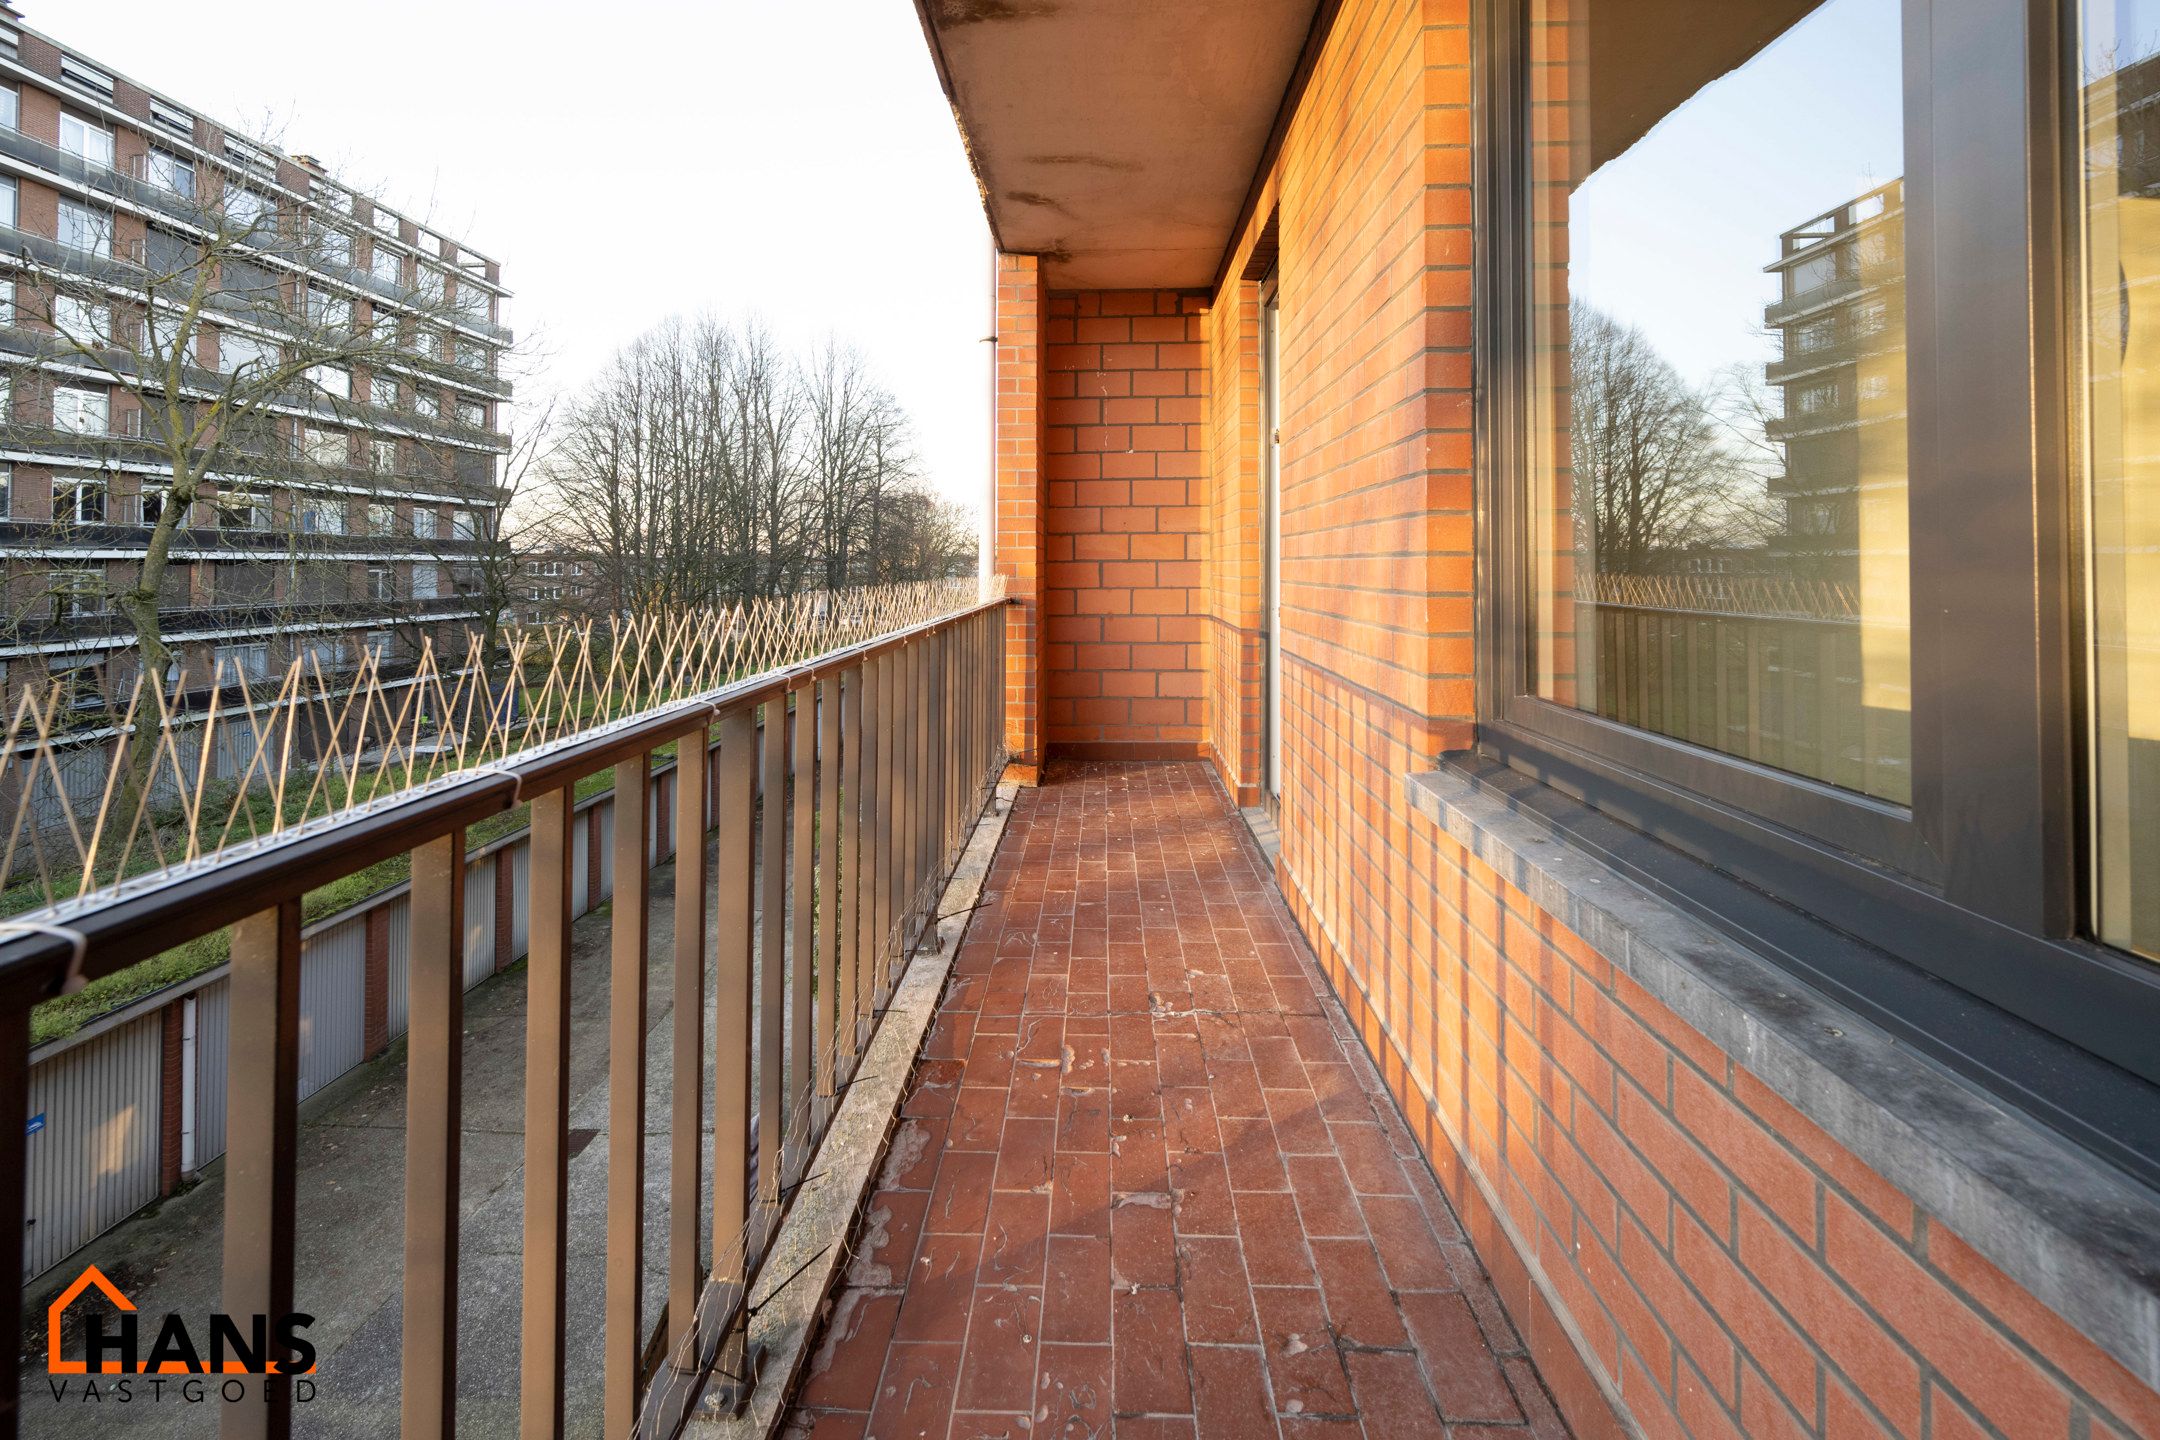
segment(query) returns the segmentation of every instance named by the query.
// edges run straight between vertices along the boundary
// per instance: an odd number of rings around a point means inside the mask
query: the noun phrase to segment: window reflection
[[[2147,0],[2084,5],[2078,94],[2083,128],[2082,208],[2084,216],[2086,428],[2091,679],[2091,748],[2097,931],[2107,941],[2160,957],[2160,118],[2160,7]]]
[[[1900,803],[1911,795],[1902,90],[1898,0],[1856,0],[1707,7],[1676,0],[1533,0],[1530,140],[1535,198],[1531,285],[1537,347],[1531,438],[1530,571],[1535,693],[1612,720]]]

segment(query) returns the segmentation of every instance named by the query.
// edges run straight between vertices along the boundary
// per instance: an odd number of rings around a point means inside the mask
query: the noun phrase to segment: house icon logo
[[[314,1318],[298,1312],[274,1318],[258,1314],[241,1319],[221,1312],[209,1314],[207,1329],[191,1331],[186,1319],[178,1313],[165,1314],[146,1353],[141,1349],[142,1329],[137,1305],[93,1264],[53,1300],[47,1311],[47,1369],[54,1376],[162,1376],[184,1377],[256,1375],[291,1376],[314,1373],[316,1350],[302,1335]],[[118,1331],[108,1331],[103,1313],[85,1316],[81,1356],[66,1356],[63,1335],[65,1313],[93,1289],[118,1312]]]
[[[79,1375],[91,1373],[87,1359],[68,1360],[63,1357],[62,1328],[64,1313],[88,1290],[94,1287],[118,1310],[127,1315],[136,1313],[137,1306],[109,1280],[96,1265],[87,1266],[82,1275],[57,1297],[47,1309],[48,1373],[64,1375]],[[97,1373],[115,1374],[124,1373],[118,1360],[101,1363]]]

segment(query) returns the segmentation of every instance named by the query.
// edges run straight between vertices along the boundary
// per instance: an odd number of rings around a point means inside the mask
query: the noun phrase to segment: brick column
[[[181,1135],[183,1127],[183,1029],[186,998],[166,1004],[162,1011],[159,1135],[160,1196],[171,1196],[181,1180]]]
[[[389,945],[388,908],[380,905],[367,912],[364,957],[363,1016],[364,1055],[371,1058],[382,1053],[388,1047],[388,967]]]
[[[1043,518],[1043,320],[1048,305],[1039,256],[1000,254],[997,263],[997,316],[994,504],[996,565],[1016,603],[1007,609],[1006,741],[1020,780],[1033,784],[1042,762],[1042,584],[1044,557]]]

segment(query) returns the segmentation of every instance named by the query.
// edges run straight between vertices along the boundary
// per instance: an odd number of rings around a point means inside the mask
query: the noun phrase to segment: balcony
[[[1266,863],[1204,764],[1075,765],[1028,791],[1000,790],[1004,607],[993,600],[613,719],[574,701],[555,728],[527,706],[466,705],[469,744],[488,757],[512,708],[538,743],[472,770],[424,774],[413,798],[302,824],[281,842],[199,862],[179,883],[55,904],[51,923],[84,938],[77,973],[93,979],[218,926],[232,925],[228,968],[139,1003],[217,1015],[226,1068],[202,1183],[57,1264],[47,1242],[25,1297],[45,1307],[90,1263],[124,1282],[142,1312],[309,1313],[316,1360],[304,1379],[244,1376],[250,1402],[367,1432],[672,1434],[683,1417],[923,1433],[948,1421],[1105,1426],[1114,1410],[1227,1434],[1274,1433],[1277,1414],[1565,1432],[1456,1221],[1285,910]],[[351,933],[370,952],[395,916],[406,1042],[324,1087],[335,920],[302,931],[299,899],[312,886],[391,856],[410,856],[410,882]],[[72,952],[51,933],[11,937],[0,957],[18,998],[57,984]],[[33,1372],[20,1400],[37,1433],[70,1434],[94,1418],[53,1404]],[[883,629],[891,609],[850,603],[800,611],[814,629]],[[10,1082],[0,1132],[6,1166],[24,1164],[25,1085]],[[637,644],[621,646],[589,694],[634,697]],[[462,837],[521,803],[530,828],[469,855]],[[739,673],[772,642],[708,649],[701,674]],[[362,757],[332,746],[322,762],[349,774]],[[203,1254],[218,1229],[250,1242]]]
[[[407,534],[302,534],[285,527],[260,528],[204,524],[181,527],[174,536],[171,558],[181,562],[213,558],[318,559],[421,555],[446,561],[483,556],[490,543],[481,539],[420,538]],[[139,557],[151,531],[147,525],[123,522],[53,524],[38,520],[0,519],[0,545],[19,555],[26,551],[40,555],[73,554],[103,558]]]
[[[345,628],[469,617],[477,613],[478,603],[472,596],[448,596],[387,600],[311,600],[237,599],[223,604],[160,606],[159,616],[167,641],[176,643],[238,632],[268,632],[295,625]],[[56,607],[18,618],[9,637],[13,642],[32,647],[60,642],[128,641],[134,632],[127,618],[113,609],[77,610]]]

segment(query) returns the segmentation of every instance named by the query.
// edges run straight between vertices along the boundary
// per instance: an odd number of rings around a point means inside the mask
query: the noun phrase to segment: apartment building
[[[212,415],[180,460],[192,468],[194,501],[176,516],[157,593],[157,625],[172,653],[166,681],[196,691],[217,676],[262,680],[302,657],[334,677],[372,651],[386,668],[409,664],[422,641],[450,642],[480,615],[465,564],[493,534],[509,387],[500,370],[510,338],[498,261],[342,183],[312,158],[268,147],[25,27],[18,12],[0,5],[0,368],[6,372],[6,421],[0,425],[0,561],[5,567],[0,657],[13,693],[62,675],[85,717],[124,701],[135,677],[137,624],[125,611],[174,483],[175,444],[166,427]],[[235,377],[281,376],[312,354],[323,358],[238,419],[213,416],[235,405]],[[215,258],[199,320],[183,320],[189,278]],[[166,373],[158,346],[185,325],[179,361]]]
[[[592,615],[600,602],[600,565],[596,558],[573,551],[549,549],[520,556],[512,586],[512,607],[517,621],[534,626],[563,617]]]

